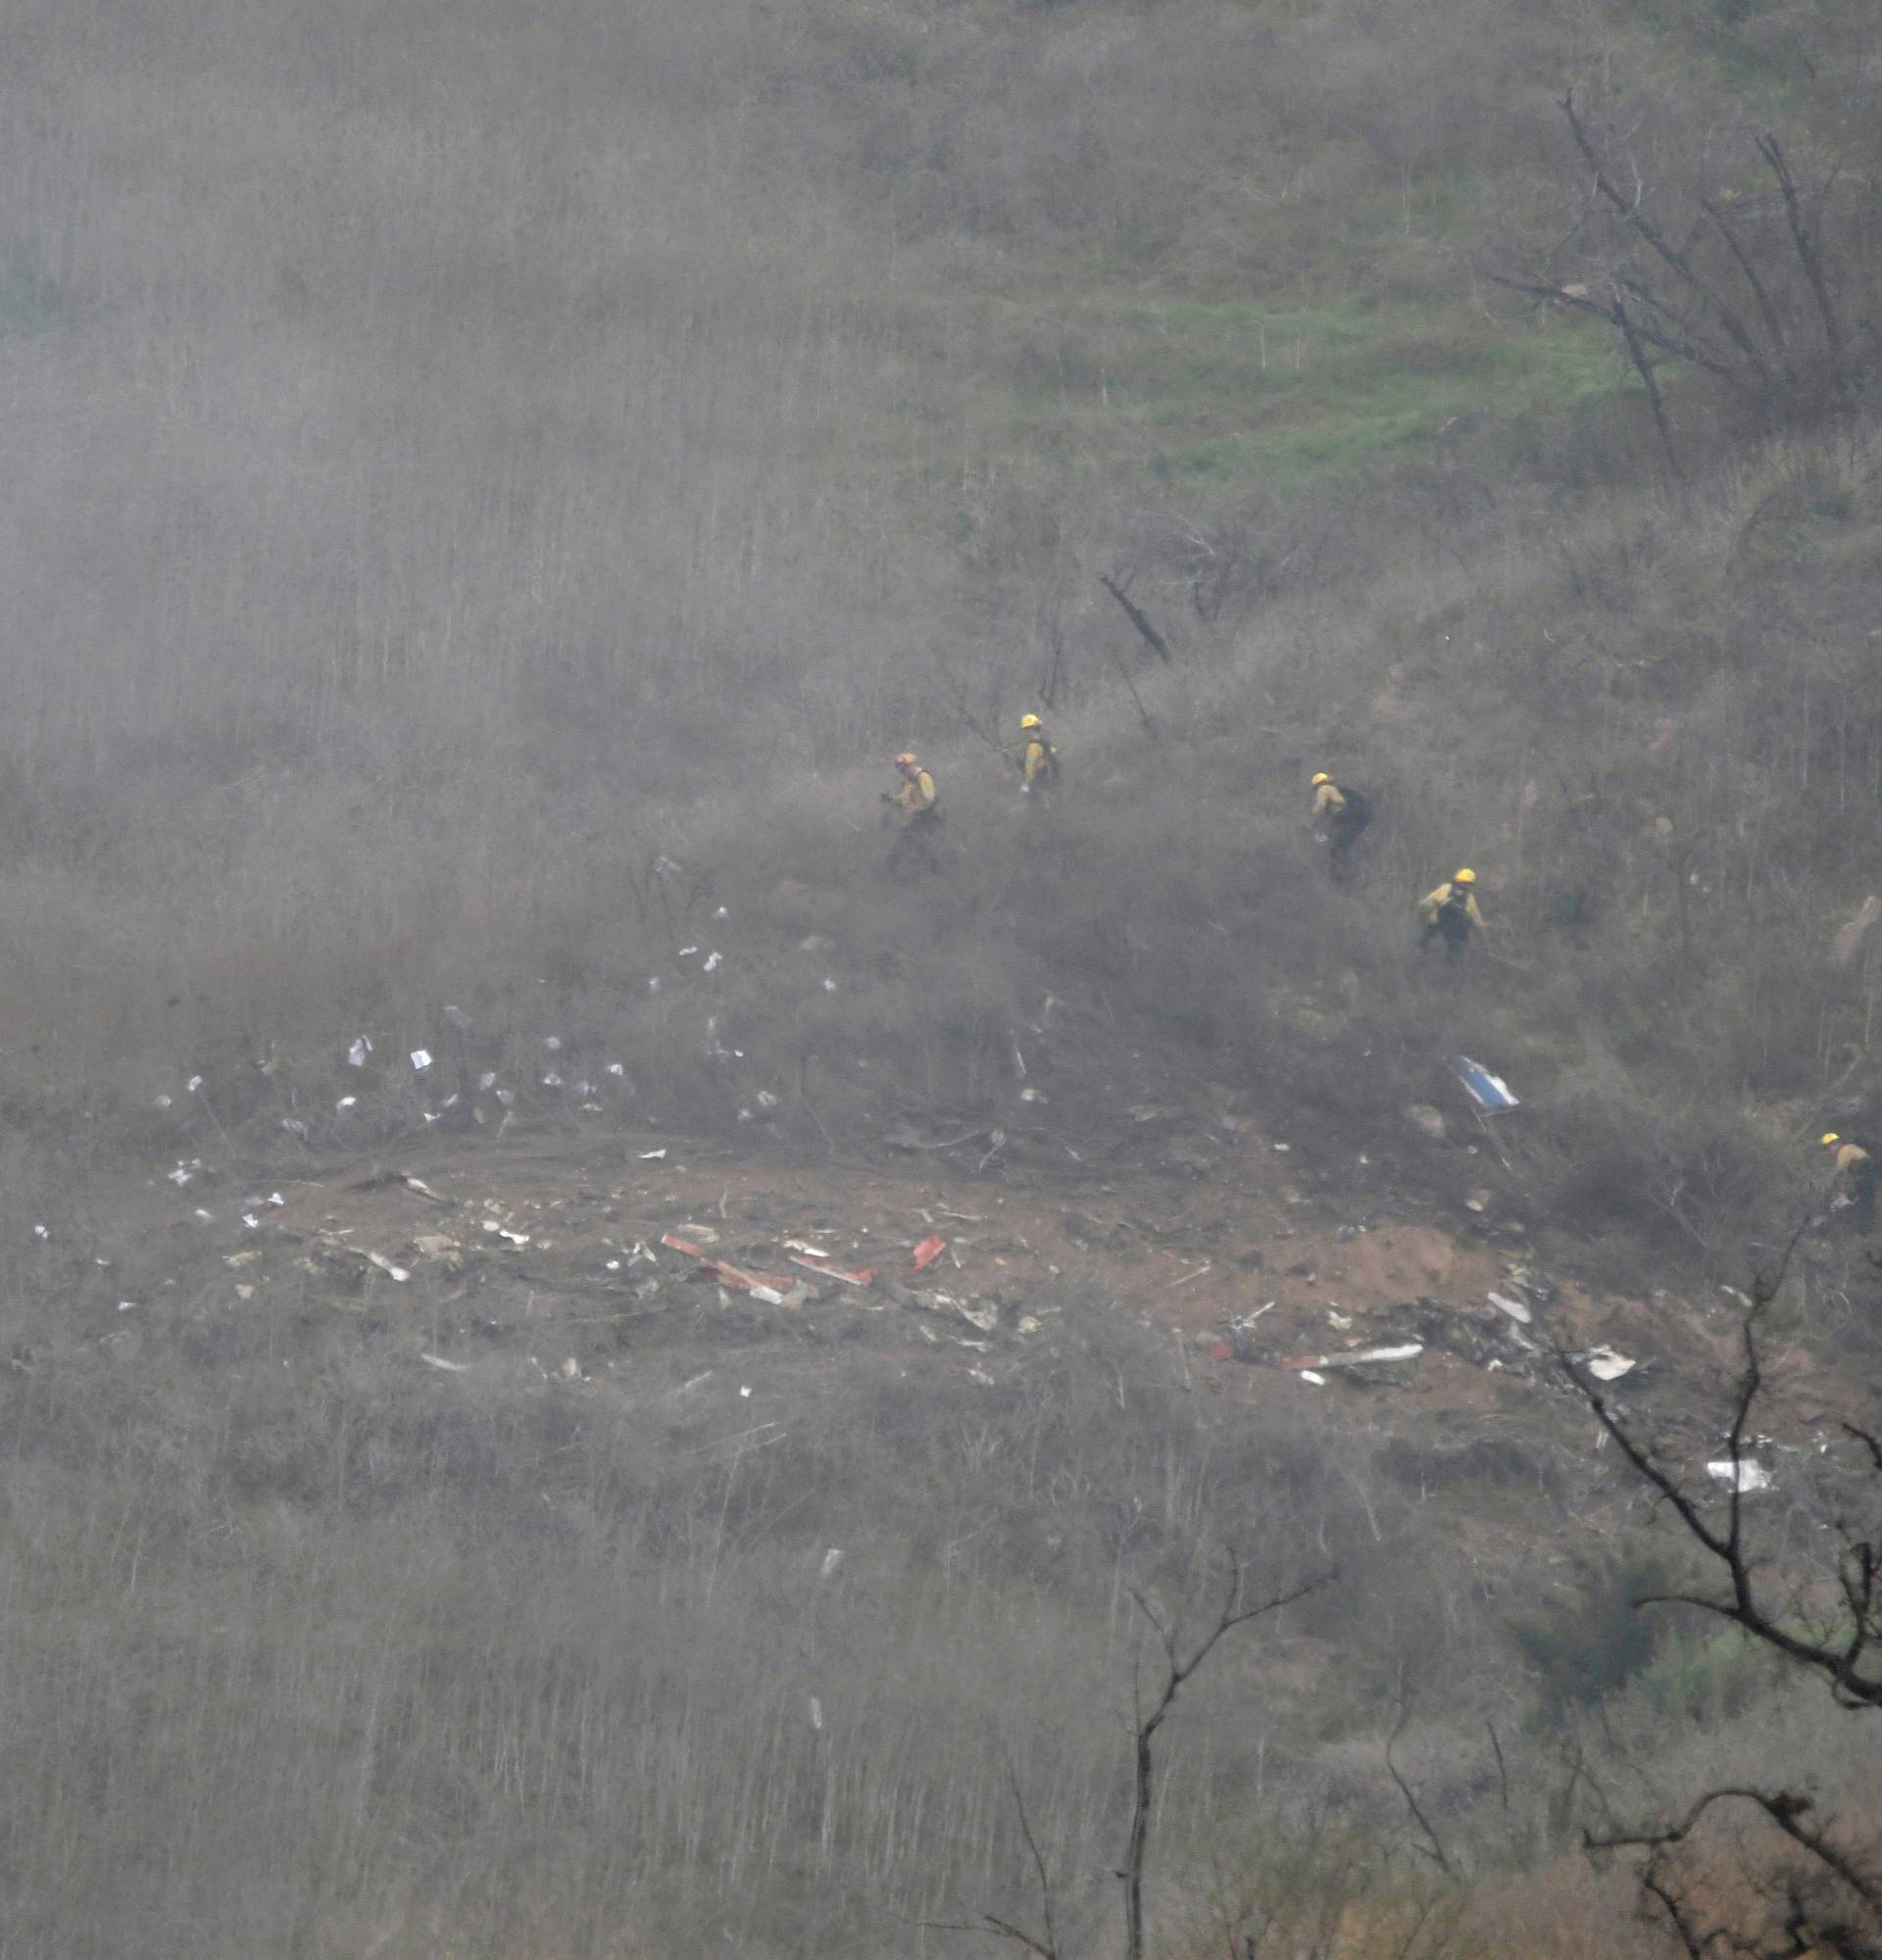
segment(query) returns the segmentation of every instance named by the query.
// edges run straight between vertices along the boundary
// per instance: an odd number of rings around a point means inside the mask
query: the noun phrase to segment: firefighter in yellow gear
[[[1832,1152],[1835,1176],[1840,1196],[1848,1201],[1839,1210],[1847,1209],[1850,1224],[1865,1230],[1874,1226],[1878,1179],[1882,1172],[1871,1152],[1862,1146],[1832,1131],[1824,1134],[1820,1140],[1821,1146]]]
[[[1474,898],[1475,870],[1463,867],[1418,902],[1423,924],[1419,945],[1427,948],[1440,939],[1445,946],[1447,961],[1454,963],[1460,958],[1473,929],[1487,926]]]
[[[1317,831],[1330,845],[1330,873],[1335,882],[1342,882],[1350,870],[1350,852],[1372,818],[1370,800],[1362,792],[1336,782],[1324,770],[1312,776],[1312,816]]]
[[[903,780],[900,790],[883,793],[883,801],[901,819],[899,831],[885,866],[893,876],[907,871],[912,860],[918,860],[929,870],[937,867],[936,848],[942,816],[934,778],[912,752],[896,756],[894,763]]]
[[[1057,787],[1059,776],[1059,762],[1057,753],[1045,730],[1040,715],[1035,712],[1026,712],[1020,719],[1020,752],[1017,763],[1023,794],[1044,796]]]

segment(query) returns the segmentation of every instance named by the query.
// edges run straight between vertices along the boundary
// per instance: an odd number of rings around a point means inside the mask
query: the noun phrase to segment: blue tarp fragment
[[[1472,1100],[1485,1111],[1496,1112],[1518,1106],[1518,1101],[1503,1080],[1467,1056],[1457,1056],[1453,1061],[1454,1070]]]

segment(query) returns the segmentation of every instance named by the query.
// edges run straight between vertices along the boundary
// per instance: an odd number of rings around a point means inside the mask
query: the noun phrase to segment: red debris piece
[[[763,1289],[781,1294],[789,1291],[794,1283],[787,1278],[747,1272],[722,1260],[707,1259],[702,1261],[702,1270],[710,1276],[725,1284],[746,1292],[753,1292]]]
[[[691,1242],[672,1235],[663,1235],[660,1242],[662,1246],[684,1253],[696,1259],[705,1260],[708,1256],[702,1248]]]
[[[923,1271],[932,1264],[946,1248],[946,1240],[937,1234],[924,1239],[914,1249],[912,1270],[916,1272]]]
[[[1213,1361],[1223,1361],[1233,1358],[1235,1350],[1232,1343],[1224,1340],[1214,1344],[1209,1350],[1209,1358]]]
[[[872,1283],[874,1276],[873,1268],[851,1270],[841,1268],[828,1261],[794,1253],[789,1255],[790,1261],[812,1272],[857,1287],[867,1287]]]

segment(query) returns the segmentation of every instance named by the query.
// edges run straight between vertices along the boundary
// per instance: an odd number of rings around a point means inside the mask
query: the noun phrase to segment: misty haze
[[[1882,1954],[1882,20],[1869,0],[15,0],[0,13],[0,564],[8,710],[0,724],[0,1960],[1814,1960]]]

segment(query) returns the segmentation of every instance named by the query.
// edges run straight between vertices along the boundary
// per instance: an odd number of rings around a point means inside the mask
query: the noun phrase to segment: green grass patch
[[[1600,328],[1570,320],[1491,323],[1444,311],[1398,308],[1358,301],[1294,310],[1248,305],[1131,301],[1012,311],[1004,343],[1008,359],[982,385],[982,443],[1058,455],[1074,446],[1092,463],[1139,469],[1157,480],[1224,484],[1259,479],[1284,489],[1387,467],[1461,422],[1554,413],[1621,388],[1625,377]]]

